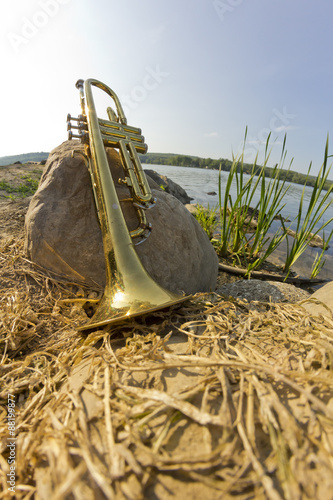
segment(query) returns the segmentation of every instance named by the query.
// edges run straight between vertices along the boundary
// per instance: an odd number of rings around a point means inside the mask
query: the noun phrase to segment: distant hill
[[[218,159],[204,158],[193,156],[169,153],[148,153],[139,155],[142,164],[172,165],[177,166],[216,169],[221,168],[222,171],[230,171],[232,161],[228,159]],[[18,161],[23,164],[29,162],[40,162],[47,159],[50,154],[46,152],[31,153],[9,156],[0,157],[0,166],[4,166],[13,164]],[[317,177],[310,175],[308,177],[304,174],[290,170],[284,170],[282,177],[290,182],[303,185],[307,179],[307,186],[313,186]],[[253,166],[244,162],[243,167],[244,173],[250,174]],[[266,176],[269,177],[275,173],[272,167],[265,167]],[[329,188],[333,181],[327,180],[325,185],[325,189]],[[256,168],[260,170],[260,164]]]
[[[39,162],[48,158],[49,153],[45,152],[36,152],[34,153],[30,153],[17,155],[0,157],[0,166],[4,166],[13,164],[18,161],[22,162],[20,163],[25,163],[31,161],[35,162]]]

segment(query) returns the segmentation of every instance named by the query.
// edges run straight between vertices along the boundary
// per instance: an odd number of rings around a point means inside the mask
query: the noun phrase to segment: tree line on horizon
[[[218,171],[221,166],[221,171],[229,172],[233,163],[231,160],[222,158],[218,159],[207,158],[203,158],[195,156],[167,153],[148,153],[139,155],[141,162],[147,164],[152,164],[176,166],[213,169]],[[47,159],[49,152],[39,152],[37,153],[31,153],[2,157],[0,157],[0,165],[4,166],[12,164],[18,161],[23,164],[29,161],[41,162]],[[286,179],[287,182],[304,185],[307,179],[307,185],[313,187],[315,184],[316,176],[309,175],[308,177],[301,173],[288,169],[282,171],[281,180]],[[243,173],[251,175],[253,164],[243,163]],[[272,177],[274,174],[274,169],[271,167],[265,167],[265,172],[267,177]],[[328,179],[325,185],[326,191],[333,182]],[[256,168],[259,174],[261,167],[259,164]],[[238,169],[241,169],[239,164]]]
[[[160,153],[148,153],[144,154],[140,154],[140,161],[145,164],[150,164],[176,166],[211,169],[218,170],[220,167],[222,171],[229,172],[233,163],[231,160],[220,158],[221,159],[202,158],[188,155]],[[292,183],[304,185],[305,181],[306,181],[307,186],[315,186],[316,176],[303,174],[289,169],[281,171],[281,180],[285,180]],[[243,173],[250,175],[252,172],[253,164],[243,163]],[[265,172],[267,177],[272,177],[274,174],[274,168],[265,166]],[[327,190],[333,182],[328,180],[325,184],[325,189]],[[259,173],[262,167],[257,165],[256,169],[259,175]],[[242,167],[238,164],[238,171]]]

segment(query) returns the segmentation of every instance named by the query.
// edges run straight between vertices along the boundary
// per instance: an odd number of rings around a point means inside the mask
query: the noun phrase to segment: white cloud
[[[216,132],[211,132],[209,133],[204,133],[204,137],[208,137],[209,138],[214,137],[218,137],[219,134]]]
[[[290,125],[282,125],[280,126],[275,128],[274,131],[275,132],[284,132],[292,130],[296,130],[300,128],[299,127]]]

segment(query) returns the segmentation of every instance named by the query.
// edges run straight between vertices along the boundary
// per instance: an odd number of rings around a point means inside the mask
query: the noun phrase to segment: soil
[[[24,197],[20,191],[20,186],[25,186],[29,187],[29,183],[28,178],[38,182],[43,172],[44,166],[39,163],[29,163],[27,164],[16,164],[5,166],[0,166],[0,183],[5,183],[11,186],[15,191],[11,193],[2,188],[0,184],[0,201],[12,198],[16,198],[15,199]]]

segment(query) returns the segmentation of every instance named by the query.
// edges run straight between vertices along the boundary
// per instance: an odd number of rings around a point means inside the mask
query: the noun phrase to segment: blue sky
[[[129,124],[142,128],[150,152],[169,152],[215,158],[231,158],[232,154],[240,152],[246,126],[248,130],[248,141],[245,147],[245,160],[252,162],[257,152],[262,157],[267,134],[272,133],[272,163],[278,160],[285,132],[287,136],[288,163],[294,157],[293,168],[304,173],[313,160],[313,173],[317,172],[322,162],[327,134],[333,139],[332,114],[333,67],[331,53],[333,45],[333,4],[327,0],[96,0],[6,0],[0,5],[0,24],[2,47],[2,76],[0,84],[2,101],[0,156],[37,151],[49,151],[67,139],[66,116],[68,112],[75,115],[79,112],[79,101],[75,83],[78,78],[96,78],[102,80],[117,93],[126,111]]]

